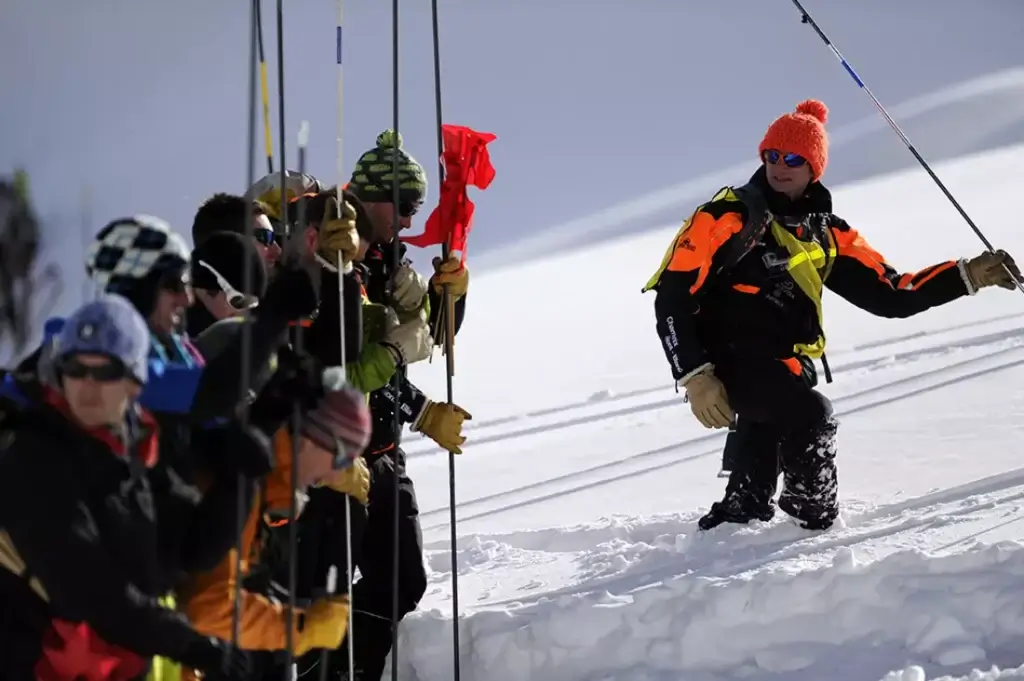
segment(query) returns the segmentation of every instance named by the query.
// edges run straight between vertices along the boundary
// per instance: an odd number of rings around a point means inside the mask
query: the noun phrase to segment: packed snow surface
[[[805,531],[785,519],[698,532],[695,521],[725,487],[717,475],[724,434],[701,429],[675,392],[653,328],[652,299],[639,293],[678,226],[539,260],[475,278],[470,312],[456,345],[455,398],[472,413],[465,454],[456,458],[460,542],[453,558],[449,541],[448,455],[415,436],[407,441],[411,473],[418,486],[431,585],[419,611],[401,625],[400,678],[435,681],[452,679],[452,575],[459,577],[462,678],[495,681],[725,681],[858,681],[991,680],[1024,676],[1024,467],[1020,447],[1024,409],[1024,298],[1018,293],[989,290],[910,320],[875,319],[831,295],[825,305],[834,383],[821,387],[833,400],[841,423],[839,460],[843,516],[827,533]],[[839,188],[834,207],[898,268],[911,271],[944,259],[976,255],[982,245],[922,171],[914,170]],[[1024,170],[1024,146],[942,163],[936,170],[995,245],[1024,254],[1024,231],[1005,215],[1006,196],[1016,196]],[[414,370],[413,379],[436,398],[444,399],[443,360]]]

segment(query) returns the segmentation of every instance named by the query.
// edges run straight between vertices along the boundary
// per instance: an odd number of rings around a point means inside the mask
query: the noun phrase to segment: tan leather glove
[[[424,434],[443,448],[455,454],[462,454],[461,445],[465,443],[465,438],[462,434],[463,422],[472,419],[470,414],[456,404],[436,403],[428,400],[426,405],[413,425],[412,430]]]
[[[1013,258],[1006,251],[1000,250],[995,252],[987,251],[976,257],[965,261],[964,268],[966,274],[975,290],[996,286],[1011,290],[1016,288],[1016,282],[1021,281],[1021,273]]]
[[[720,380],[713,375],[713,366],[708,368],[692,376],[683,383],[693,413],[701,424],[706,428],[727,428],[734,422],[735,416],[729,404],[727,395],[724,387]]]
[[[354,207],[347,201],[342,203],[340,217],[338,213],[338,202],[332,200],[327,202],[324,217],[319,227],[319,240],[317,254],[327,262],[336,266],[339,250],[342,255],[343,266],[347,267],[357,256],[360,244],[360,240],[356,227],[356,221],[357,215]]]
[[[449,293],[456,302],[467,293],[469,282],[469,270],[462,263],[459,257],[451,255],[445,260],[439,257],[434,258],[432,263],[435,271],[430,280],[430,284],[438,295],[442,294],[445,285],[448,286]]]
[[[392,296],[392,304],[398,313],[418,310],[423,307],[428,288],[428,281],[408,263],[404,263],[395,270],[394,277],[394,290]]]
[[[433,342],[428,324],[418,315],[411,320],[389,329],[381,343],[391,349],[394,354],[397,363],[406,365],[427,359],[430,355]]]
[[[313,649],[336,650],[346,635],[350,604],[347,596],[338,596],[317,600],[305,611],[302,629],[297,634],[295,645],[297,655],[303,655]]]
[[[370,472],[363,458],[359,457],[347,468],[336,472],[324,481],[322,485],[335,491],[352,497],[362,504],[367,506],[370,486]]]

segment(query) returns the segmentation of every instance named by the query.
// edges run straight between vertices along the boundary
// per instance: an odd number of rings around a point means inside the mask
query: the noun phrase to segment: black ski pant
[[[838,515],[838,483],[835,463],[837,426],[830,401],[778,360],[730,357],[715,362],[715,373],[724,385],[732,407],[739,416],[736,431],[730,434],[736,451],[734,468],[727,487],[726,500],[739,500],[743,506],[768,507],[775,492],[780,469],[783,475],[783,490],[779,498],[779,508],[811,528],[829,527]]]
[[[381,678],[392,643],[391,625],[394,585],[393,581],[395,504],[394,485],[398,483],[398,558],[397,603],[399,620],[416,609],[427,588],[427,579],[423,555],[423,544],[418,505],[413,482],[407,475],[405,455],[399,447],[388,453],[366,456],[371,472],[371,483],[365,533],[359,562],[360,580],[354,584],[352,600],[355,643],[355,667],[359,681],[376,681]],[[338,674],[347,669],[346,641],[334,659],[333,672]]]

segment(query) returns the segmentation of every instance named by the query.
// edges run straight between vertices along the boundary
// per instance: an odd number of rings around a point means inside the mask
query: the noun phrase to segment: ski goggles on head
[[[116,382],[128,377],[128,373],[122,362],[114,359],[99,365],[84,364],[74,356],[69,356],[59,362],[57,368],[60,375],[77,380],[91,379],[100,383],[109,383]]]
[[[762,155],[762,159],[767,163],[775,165],[782,161],[788,168],[796,168],[804,165],[808,162],[803,156],[793,153],[787,153],[783,154],[781,151],[774,149],[766,149]]]
[[[197,263],[213,275],[221,291],[225,293],[227,301],[232,308],[239,311],[254,308],[258,306],[258,297],[244,294],[232,286],[230,282],[213,267],[204,261],[201,260]]]

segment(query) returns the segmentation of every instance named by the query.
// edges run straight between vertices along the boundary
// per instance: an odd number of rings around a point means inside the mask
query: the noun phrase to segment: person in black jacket
[[[406,378],[406,359],[398,352],[397,370],[401,387],[397,402],[391,382],[369,394],[373,431],[365,457],[371,469],[371,487],[366,526],[359,564],[361,578],[353,587],[355,666],[360,681],[374,681],[381,677],[392,642],[393,537],[396,476],[398,492],[399,618],[415,610],[427,587],[415,486],[407,473],[405,455],[401,448],[401,428],[394,428],[397,409],[401,426],[408,425],[454,453],[461,453],[463,422],[471,416],[457,405],[431,401]],[[372,240],[358,270],[369,301],[392,308],[400,324],[419,318],[436,332],[441,312],[441,286],[446,283],[455,301],[453,325],[457,333],[464,319],[468,270],[451,262],[435,261],[435,274],[429,282],[419,275],[405,256],[405,245],[400,245],[397,263],[394,254],[396,209],[399,229],[407,229],[425,199],[427,188],[424,168],[401,147],[401,138],[387,130],[378,137],[376,147],[360,156],[347,187],[363,203],[373,227]],[[399,206],[393,204],[391,157],[396,145],[399,157]],[[332,661],[335,673],[347,671],[345,644]]]
[[[34,679],[109,679],[124,681],[143,675],[151,657],[158,655],[205,670],[208,678],[245,679],[252,667],[249,657],[218,640],[197,634],[183,617],[159,605],[153,596],[163,579],[154,506],[146,474],[159,457],[157,424],[150,414],[134,405],[148,376],[149,333],[144,320],[128,301],[116,295],[104,295],[70,315],[54,345],[49,384],[29,375],[8,375],[0,388],[0,596],[4,604],[0,617],[0,677],[14,681]]]
[[[282,252],[282,244],[275,232],[268,213],[268,207],[258,201],[248,199],[244,197],[225,193],[217,193],[205,201],[197,211],[194,217],[191,232],[194,247],[199,247],[212,235],[222,232],[230,232],[244,237],[251,233],[252,243],[265,265],[268,273],[272,273]],[[250,220],[252,225],[250,233],[249,227]]]
[[[805,371],[806,363],[824,355],[822,291],[826,287],[872,315],[894,318],[909,317],[992,286],[1014,289],[1021,278],[1013,259],[1004,251],[986,252],[974,258],[939,262],[916,272],[900,273],[855,229],[832,212],[832,195],[820,181],[828,161],[827,108],[819,101],[809,99],[771,124],[758,149],[763,164],[745,186],[722,188],[709,203],[699,206],[674,239],[659,269],[643,290],[655,290],[656,326],[675,380],[684,386],[694,415],[707,428],[727,428],[738,415],[751,436],[749,455],[739,457],[726,494],[698,524],[704,530],[724,522],[740,522],[771,517],[774,487],[781,467],[784,482],[777,506],[806,529],[829,529],[838,516],[837,425],[830,401],[815,390]]]
[[[252,378],[269,362],[291,320],[316,307],[316,289],[307,272],[301,269],[285,269],[268,289],[260,307],[239,324],[236,332],[217,354],[202,354],[180,329],[193,300],[190,256],[183,239],[161,220],[146,216],[111,221],[99,234],[87,255],[87,271],[106,291],[124,294],[146,318],[153,340],[150,362],[162,367],[158,377],[148,383],[139,402],[153,412],[161,426],[161,459],[150,473],[157,507],[166,574],[165,589],[169,591],[184,573],[207,570],[216,566],[235,542],[239,485],[244,484],[247,499],[254,495],[256,479],[270,471],[272,458],[267,437],[236,420],[237,409],[260,388]],[[248,359],[241,353],[246,341],[242,330],[249,334]]]

